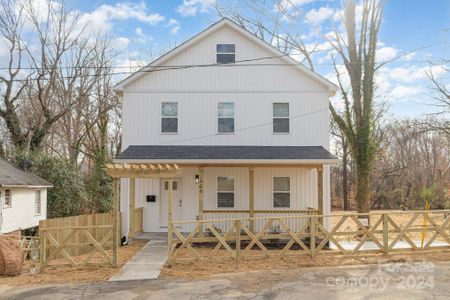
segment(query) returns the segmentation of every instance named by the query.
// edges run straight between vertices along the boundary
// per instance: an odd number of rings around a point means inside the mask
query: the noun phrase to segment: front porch
[[[289,165],[285,164],[262,164],[244,165],[228,164],[178,165],[160,164],[162,170],[158,169],[158,164],[153,164],[154,170],[149,166],[146,173],[142,170],[136,173],[136,165],[142,166],[146,164],[124,163],[126,164],[115,164],[113,168],[123,169],[118,180],[121,184],[120,194],[121,202],[120,208],[122,220],[121,235],[133,239],[139,232],[167,232],[171,223],[180,221],[209,220],[229,220],[212,224],[221,231],[226,232],[232,225],[232,220],[239,219],[250,219],[247,225],[251,232],[259,231],[263,225],[263,219],[273,217],[285,217],[315,215],[329,212],[329,198],[324,196],[324,191],[327,196],[329,191],[324,188],[324,178],[328,176],[324,174],[324,169],[328,167],[321,164],[314,165],[306,164]],[[228,195],[232,202],[232,207],[218,207],[220,195],[217,180],[222,176],[233,179],[232,196]],[[288,178],[289,187],[285,195],[287,207],[275,207],[274,199],[277,195],[273,185],[274,178]],[[192,223],[179,223],[176,228],[182,232],[189,232],[193,230]],[[300,228],[303,224],[300,219],[288,218],[289,226],[293,229]],[[167,165],[173,170],[170,174],[163,168]]]

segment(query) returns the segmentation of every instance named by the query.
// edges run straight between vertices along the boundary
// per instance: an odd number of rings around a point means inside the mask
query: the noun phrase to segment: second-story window
[[[177,133],[178,131],[178,103],[176,102],[163,102],[161,108],[161,132],[164,133]]]
[[[289,133],[290,128],[289,123],[289,103],[273,103],[273,133]]]
[[[216,47],[216,63],[219,64],[235,63],[235,44],[217,44]]]
[[[218,103],[218,132],[221,133],[234,133],[234,103],[227,102],[229,103]]]

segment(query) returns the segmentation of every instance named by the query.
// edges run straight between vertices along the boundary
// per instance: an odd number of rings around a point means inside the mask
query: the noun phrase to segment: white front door
[[[178,221],[182,220],[182,188],[180,179],[173,179],[173,194],[172,215],[173,221]],[[168,220],[168,206],[169,184],[169,179],[161,179],[161,195],[160,226],[163,227],[167,227],[168,225],[167,218]]]

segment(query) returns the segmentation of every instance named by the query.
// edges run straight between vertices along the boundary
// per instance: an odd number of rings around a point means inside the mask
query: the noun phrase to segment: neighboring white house
[[[21,170],[0,158],[0,234],[4,234],[11,233],[33,227],[38,226],[40,220],[46,219],[47,209],[47,189],[53,186],[51,183],[29,172]]]
[[[329,152],[329,97],[335,94],[337,87],[228,19],[223,19],[208,28],[119,83],[115,88],[122,101],[123,109],[122,151],[114,161],[118,163],[176,163],[181,169],[181,175],[174,182],[174,220],[194,220],[198,218],[222,218],[267,215],[294,212],[314,208],[324,213],[330,213],[330,165],[338,161]],[[126,235],[130,229],[129,206],[130,182],[135,182],[135,208],[143,207],[143,229],[148,232],[167,232],[167,180],[162,179],[124,178],[121,182],[122,233]],[[323,199],[319,200],[320,194],[318,190],[323,181]],[[198,192],[203,181],[203,196]],[[184,231],[192,229],[186,225]]]

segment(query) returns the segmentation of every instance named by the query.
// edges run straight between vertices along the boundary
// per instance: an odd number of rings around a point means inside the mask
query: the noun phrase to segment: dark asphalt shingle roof
[[[4,160],[0,158],[0,186],[44,186],[51,187],[52,185],[51,183],[29,172],[20,169],[16,167]]]
[[[159,145],[155,146],[147,145],[131,145],[124,151],[119,154],[115,159],[141,159],[152,160],[150,159],[161,160],[165,159],[170,160],[178,159],[181,160],[195,160],[206,159],[211,160],[216,159],[220,160],[229,159],[254,159],[269,160],[274,159],[281,160],[285,159],[290,160],[308,159],[313,160],[329,160],[337,159],[332,154],[321,146],[193,146],[171,145]]]

